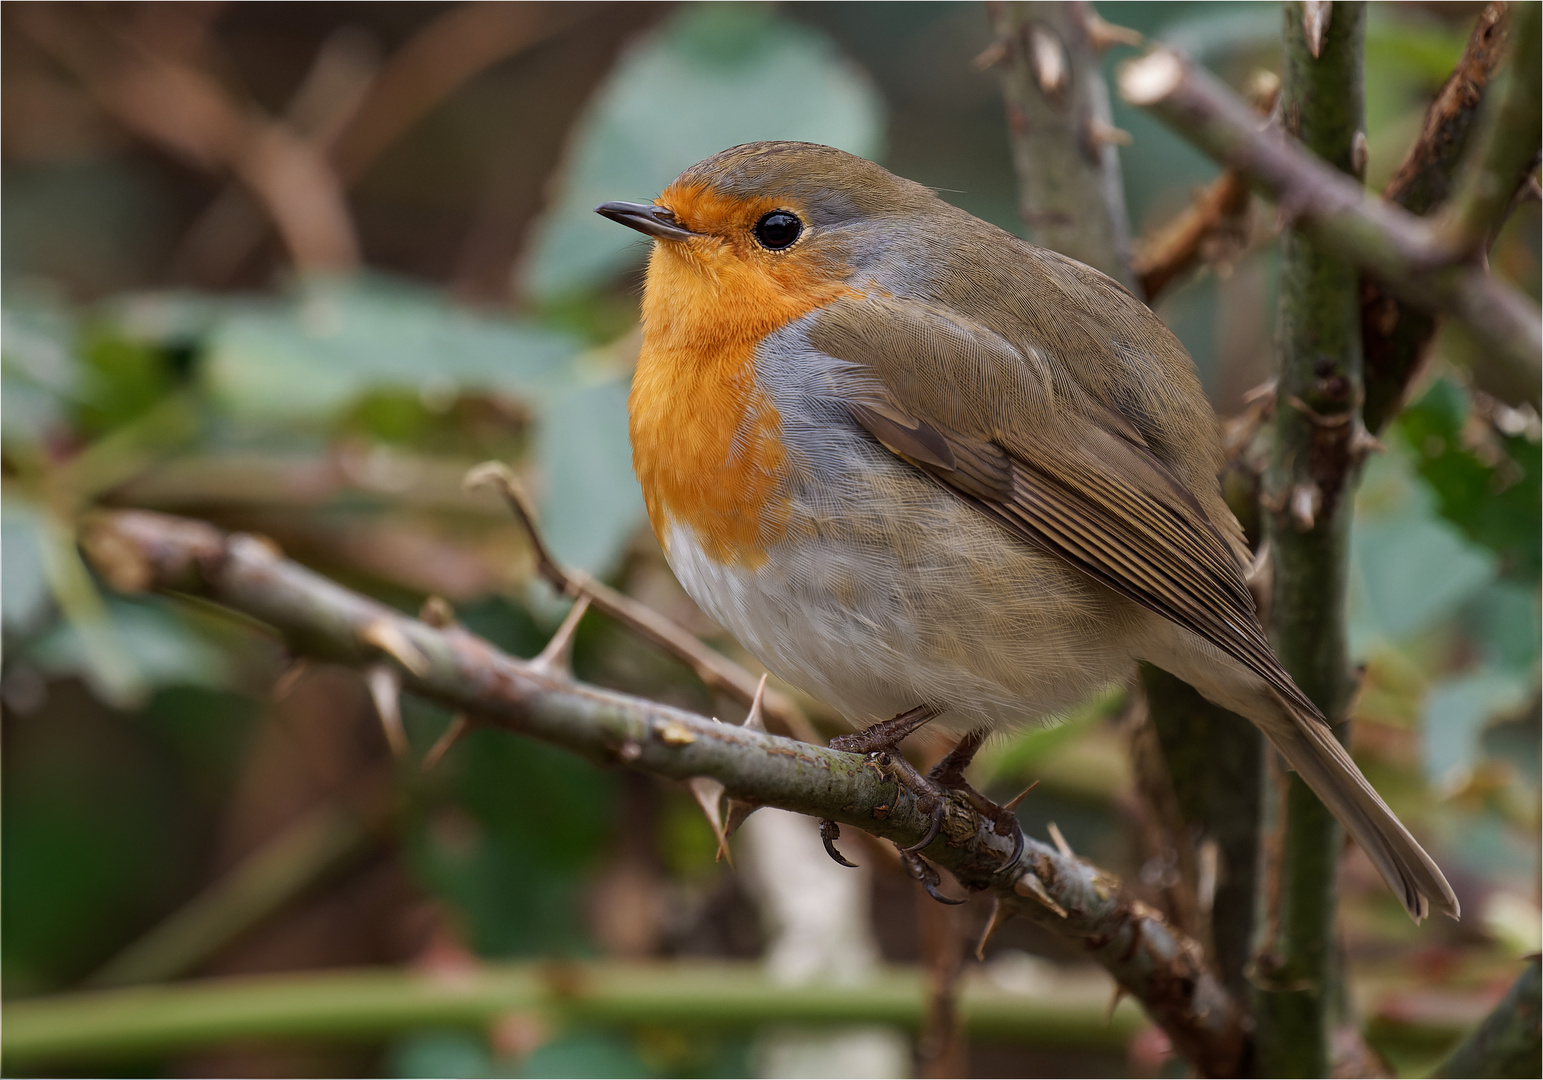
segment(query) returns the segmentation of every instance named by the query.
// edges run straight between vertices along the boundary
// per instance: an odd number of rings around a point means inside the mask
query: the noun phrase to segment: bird
[[[988,224],[873,162],[831,147],[793,141],[736,145],[687,168],[653,202],[606,202],[595,211],[652,239],[641,300],[642,342],[628,403],[633,462],[651,524],[673,573],[693,600],[775,675],[831,706],[864,732],[831,745],[878,751],[925,721],[967,734],[938,776],[960,785],[962,765],[987,733],[1045,722],[1148,661],[1255,724],[1361,846],[1416,922],[1434,906],[1457,918],[1459,903],[1441,871],[1361,773],[1321,713],[1275,658],[1244,576],[1253,556],[1221,493],[1219,425],[1185,347],[1143,303],[1103,273]]]

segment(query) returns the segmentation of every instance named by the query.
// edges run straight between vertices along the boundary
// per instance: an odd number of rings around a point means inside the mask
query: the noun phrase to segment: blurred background
[[[714,838],[687,790],[493,731],[472,733],[426,776],[401,777],[359,675],[323,665],[295,666],[259,628],[197,604],[109,595],[75,554],[76,523],[95,506],[148,507],[262,533],[309,566],[409,611],[442,596],[467,626],[520,656],[538,652],[565,608],[534,574],[528,542],[498,500],[461,490],[465,469],[490,457],[512,462],[538,500],[547,541],[565,562],[604,577],[754,666],[677,588],[644,522],[625,432],[644,242],[590,213],[601,200],[648,200],[689,164],[738,141],[797,137],[873,158],[997,225],[1020,233],[998,76],[972,62],[992,42],[985,6],[973,3],[220,3],[0,4],[0,150],[3,154],[3,981],[6,998],[173,978],[375,965],[452,969],[484,960],[721,958],[776,962],[797,921],[766,863],[787,824],[759,814],[736,841],[737,871],[714,859]],[[1457,335],[1443,332],[1408,409],[1371,460],[1359,499],[1352,571],[1352,645],[1366,672],[1353,727],[1357,759],[1454,880],[1466,919],[1414,928],[1359,855],[1345,859],[1341,931],[1370,1042],[1400,1071],[1419,1071],[1489,1008],[1539,941],[1539,427],[1535,387],[1513,388]],[[794,1071],[786,1032],[503,1026],[489,1031],[405,1030],[385,1043],[246,1045],[120,1064],[131,1075],[731,1076]],[[1165,866],[1131,767],[1132,708],[1114,691],[1052,729],[1005,738],[982,755],[976,785],[1000,799],[1040,782],[1018,812],[1034,836],[1054,821],[1075,849],[1162,901]],[[1160,296],[1156,309],[1189,349],[1220,412],[1234,415],[1272,366],[1277,221],[1257,203],[1237,243]],[[1368,186],[1381,188],[1419,132],[1424,109],[1462,52],[1477,4],[1373,4],[1367,40]],[[1102,3],[1101,16],[1182,48],[1238,87],[1279,64],[1280,10],[1269,3]],[[973,1076],[1156,1075],[1174,1069],[1161,1036],[1122,1013],[1119,1024],[970,1043]],[[893,861],[855,837],[847,842],[868,871],[833,899],[865,963],[917,964],[939,916]],[[1126,192],[1138,237],[1177,214],[1216,169],[1156,123],[1115,103]],[[576,641],[579,677],[738,721],[744,708],[704,690],[686,667],[591,614]],[[969,975],[1026,998],[1086,987],[1095,1019],[1106,1009],[1108,979],[1046,933],[1009,922]],[[1492,252],[1492,267],[1539,296],[1537,201],[1518,208]],[[427,750],[451,718],[410,699],[402,703],[415,757]],[[861,1060],[914,1069],[910,1036],[878,1030]],[[973,941],[989,912],[972,902],[955,930]],[[839,721],[802,701],[823,734]]]

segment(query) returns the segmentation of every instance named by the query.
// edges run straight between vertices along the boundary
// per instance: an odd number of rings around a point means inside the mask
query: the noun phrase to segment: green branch
[[[1480,263],[1459,257],[1431,224],[1363,192],[1358,183],[1301,148],[1275,126],[1261,127],[1253,111],[1215,78],[1166,49],[1158,49],[1122,68],[1118,84],[1126,101],[1152,111],[1205,153],[1242,173],[1273,199],[1291,224],[1323,250],[1341,256],[1379,279],[1393,294],[1417,306],[1452,317],[1500,360],[1538,380],[1543,334],[1538,308],[1517,290],[1492,277]],[[1529,141],[1536,147],[1537,129],[1505,132],[1503,138]]]
[[[922,839],[931,822],[883,761],[777,737],[753,728],[729,725],[657,703],[580,684],[550,663],[518,661],[459,627],[435,628],[350,591],[283,558],[268,541],[228,534],[204,524],[140,511],[104,515],[89,524],[81,542],[96,570],[118,589],[180,592],[207,598],[274,627],[295,652],[365,668],[388,665],[405,688],[465,713],[476,722],[494,725],[560,746],[602,763],[621,764],[677,779],[712,778],[733,798],[834,820],[906,845]],[[1117,880],[1071,854],[1027,837],[1017,861],[1009,861],[1015,838],[1002,836],[961,796],[950,796],[941,833],[924,852],[972,891],[990,891],[1007,911],[1026,918],[1070,941],[1110,972],[1168,1034],[1176,1048],[1207,1076],[1235,1072],[1244,1043],[1245,1016],[1206,965],[1200,946],[1124,890]]]
[[[759,962],[678,962],[637,964],[540,962],[490,964],[452,974],[385,969],[258,976],[75,994],[6,1004],[2,1062],[7,1075],[66,1064],[144,1059],[237,1039],[384,1039],[427,1026],[484,1029],[510,1014],[530,1013],[553,1024],[666,1025],[705,1029],[753,1029],[768,1024],[830,1025],[883,1024],[919,1028],[926,1000],[923,972],[911,967],[881,969],[865,984],[788,987],[774,983]],[[1076,1047],[1123,1041],[1144,1025],[1139,1010],[1129,1005],[1110,1011],[1102,988],[1061,987],[1032,995],[1003,990],[979,972],[963,981],[960,1016],[972,1039]]]
[[[1296,227],[1283,233],[1279,333],[1281,351],[1272,448],[1261,495],[1274,565],[1270,623],[1272,641],[1283,665],[1329,720],[1341,742],[1348,741],[1347,713],[1354,690],[1347,642],[1345,609],[1353,496],[1362,455],[1359,273],[1351,261],[1318,245]],[[1273,836],[1254,971],[1257,1062],[1261,1075],[1328,1076],[1332,1017],[1340,974],[1335,950],[1336,878],[1343,831],[1331,813],[1299,777],[1278,768],[1265,788],[1266,828]],[[1357,147],[1364,148],[1362,64],[1365,4],[1335,2],[1323,40],[1310,44],[1301,3],[1286,3],[1281,108],[1287,126],[1303,147],[1345,174],[1358,172]]]
[[[1538,955],[1533,955],[1523,973],[1478,1028],[1459,1044],[1435,1070],[1433,1077],[1528,1077],[1537,1075],[1543,1050],[1543,979]]]

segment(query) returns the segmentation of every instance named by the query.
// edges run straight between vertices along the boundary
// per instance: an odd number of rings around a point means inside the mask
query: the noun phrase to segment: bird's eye
[[[790,212],[778,210],[767,213],[758,220],[753,232],[758,240],[766,249],[779,250],[787,247],[797,240],[801,233],[803,225],[799,218]]]

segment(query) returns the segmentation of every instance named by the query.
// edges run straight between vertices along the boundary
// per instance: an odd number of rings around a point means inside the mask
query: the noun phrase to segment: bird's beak
[[[650,204],[623,202],[609,202],[596,207],[595,212],[605,217],[653,237],[667,240],[684,241],[700,235],[681,226],[668,208]]]

